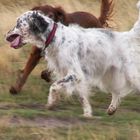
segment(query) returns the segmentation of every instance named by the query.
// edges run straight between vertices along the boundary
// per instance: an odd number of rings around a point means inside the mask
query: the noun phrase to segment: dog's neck
[[[45,49],[49,48],[49,47],[53,46],[54,42],[55,44],[55,40],[56,36],[55,38],[57,32],[59,32],[56,30],[59,30],[57,29],[61,27],[59,26],[65,26],[60,23],[57,23],[53,22],[48,28],[46,32],[42,35],[43,44],[45,44],[40,48],[45,51]]]
[[[55,35],[57,28],[58,24],[57,26],[57,23],[54,22],[53,27],[51,31],[47,37],[45,43],[45,48],[43,49],[46,49],[52,41]]]
[[[38,41],[37,39],[37,43],[35,38],[35,42],[32,42],[37,46],[39,46],[37,47],[43,50],[45,50],[48,46],[49,48],[49,46],[51,43],[55,35],[55,33],[57,29],[57,25],[54,21],[47,29],[44,33],[40,33],[39,37],[38,35],[39,39]]]

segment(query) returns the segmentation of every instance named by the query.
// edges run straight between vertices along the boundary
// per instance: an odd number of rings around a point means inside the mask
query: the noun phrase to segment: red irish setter
[[[114,5],[113,0],[102,0],[101,7],[101,12],[99,18],[98,18],[91,14],[87,12],[80,11],[71,13],[67,13],[63,8],[59,7],[53,7],[49,5],[39,6],[32,8],[32,10],[39,10],[41,11],[51,18],[56,22],[61,22],[65,25],[69,25],[71,23],[75,23],[85,28],[90,28],[94,27],[98,28],[109,27],[108,21],[111,19],[113,11]],[[28,77],[31,72],[35,67],[38,63],[42,56],[41,55],[41,50],[39,49],[35,46],[34,47],[33,45],[31,54],[24,69],[19,72],[19,75],[17,80],[15,84],[10,89],[10,93],[15,94],[19,93],[20,92]],[[50,81],[51,79],[51,72],[50,72],[47,70],[46,70],[42,72],[41,77],[47,81]]]

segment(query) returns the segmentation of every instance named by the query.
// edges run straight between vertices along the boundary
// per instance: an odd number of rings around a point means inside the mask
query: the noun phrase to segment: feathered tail
[[[113,14],[114,6],[114,0],[102,0],[101,9],[100,15],[99,18],[98,18],[100,22],[103,27],[110,27],[109,22],[110,21],[112,20],[112,17],[114,13]]]

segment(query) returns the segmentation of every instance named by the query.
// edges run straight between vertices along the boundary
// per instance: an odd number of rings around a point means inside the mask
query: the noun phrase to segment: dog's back
[[[62,7],[54,7],[50,5],[38,6],[31,9],[34,10],[39,10],[46,14],[47,15],[51,18],[56,22],[60,22],[64,24],[64,25],[68,25],[72,23],[75,23],[85,28],[89,28],[96,27],[94,28],[110,27],[109,22],[111,20],[113,13],[114,5],[114,1],[112,0],[102,0],[101,7],[101,9],[99,18],[98,18],[92,14],[91,14],[87,12],[79,11],[71,13],[66,12]]]

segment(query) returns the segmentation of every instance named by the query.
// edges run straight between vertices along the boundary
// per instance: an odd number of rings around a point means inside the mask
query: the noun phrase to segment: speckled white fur
[[[48,100],[48,108],[52,107],[56,103],[57,97],[61,92],[71,94],[76,92],[79,96],[82,104],[84,112],[84,116],[88,117],[92,117],[92,111],[91,106],[89,102],[89,95],[91,87],[97,87],[101,90],[112,94],[112,100],[110,105],[108,109],[108,114],[113,114],[116,110],[119,104],[121,98],[125,96],[129,93],[135,90],[140,91],[140,80],[139,65],[140,58],[139,60],[140,36],[140,20],[139,18],[134,26],[130,31],[126,32],[114,32],[107,29],[84,29],[76,25],[72,25],[67,27],[58,22],[58,27],[54,38],[49,47],[45,49],[45,57],[48,62],[49,68],[55,72],[57,76],[57,80],[53,83],[50,89]],[[54,22],[40,13],[37,13],[42,16],[49,25],[46,32],[42,34],[35,41],[36,36],[31,35],[27,29],[28,38],[24,37],[23,42],[26,43],[30,43],[36,45],[44,50],[45,45],[46,37],[52,29]],[[18,19],[22,19],[24,17],[26,23],[28,26],[28,22],[26,21],[27,15],[31,17],[33,12],[30,11],[23,15]],[[13,33],[15,30],[9,32],[9,34]],[[23,26],[22,28],[27,28],[25,27]],[[15,29],[19,30],[20,33],[20,29]]]

